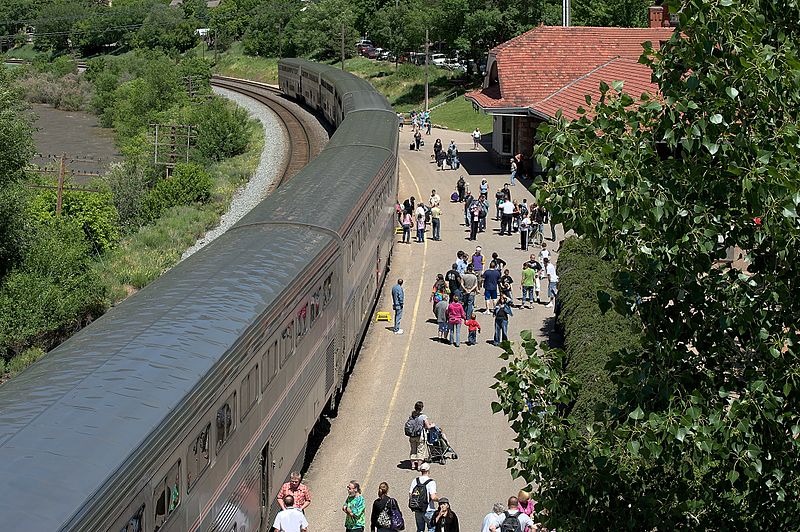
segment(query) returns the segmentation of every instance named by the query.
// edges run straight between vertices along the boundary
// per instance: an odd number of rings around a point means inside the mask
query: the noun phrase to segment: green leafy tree
[[[182,11],[163,4],[154,4],[138,31],[134,40],[134,45],[141,48],[161,48],[165,50],[174,50],[180,52],[184,52],[196,46],[200,39],[195,32],[196,24],[185,18]]]
[[[242,45],[246,54],[258,56],[294,56],[294,48],[291,38],[291,28],[287,31],[290,22],[301,13],[302,2],[295,0],[273,0],[263,4],[250,22],[242,39]]]
[[[18,258],[24,239],[23,219],[20,210],[23,194],[20,185],[24,177],[24,169],[34,152],[33,133],[29,117],[26,113],[19,95],[11,86],[10,76],[4,68],[0,68],[0,276],[7,272]]]
[[[358,32],[355,26],[356,14],[349,2],[345,0],[319,0],[321,1],[309,4],[300,19],[294,39],[298,52],[316,59],[328,59],[341,57],[341,50],[342,28],[344,29],[345,52],[347,56],[352,56],[354,52],[354,44],[358,37]]]
[[[642,348],[620,351],[606,368],[619,392],[607,408],[608,420],[577,428],[559,405],[567,405],[581,392],[558,353],[538,352],[531,342],[524,343],[525,356],[515,357],[507,370],[498,374],[498,404],[509,416],[519,437],[510,461],[513,473],[542,486],[538,500],[549,510],[549,525],[582,531],[610,527],[643,530],[678,528],[697,530],[792,529],[800,520],[800,403],[797,347],[800,340],[795,304],[799,299],[798,257],[800,186],[798,171],[800,92],[797,21],[800,11],[796,3],[749,0],[741,2],[689,0],[680,11],[680,33],[643,61],[652,67],[661,98],[627,96],[621,83],[613,83],[590,109],[592,114],[571,122],[559,119],[542,128],[538,162],[552,169],[552,181],[540,194],[559,220],[595,245],[600,255],[619,263],[616,287],[621,294],[607,305],[607,312],[635,314],[642,324]],[[714,265],[732,245],[744,250],[744,265],[728,269]]]

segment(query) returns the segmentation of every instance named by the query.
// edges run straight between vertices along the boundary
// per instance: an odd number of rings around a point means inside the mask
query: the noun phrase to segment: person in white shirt
[[[302,511],[294,507],[294,497],[290,495],[286,495],[283,499],[285,509],[279,512],[276,516],[273,526],[274,532],[307,532],[308,528],[308,523]]]
[[[490,532],[500,532],[504,520],[509,517],[516,517],[520,523],[520,527],[523,532],[528,532],[533,530],[535,525],[530,517],[525,513],[520,511],[518,507],[518,498],[513,496],[508,499],[508,510],[499,516],[500,524],[489,527]]]
[[[539,262],[542,263],[546,257],[549,261],[550,255],[550,250],[547,249],[547,244],[544,242],[542,242],[542,247],[538,255]]]
[[[506,231],[508,236],[512,236],[512,224],[515,207],[514,203],[510,199],[506,199],[500,206],[501,214],[502,212],[500,233],[501,237]]]
[[[427,511],[423,512],[419,511],[414,511],[417,532],[425,532],[430,525],[431,519],[436,509],[436,502],[438,499],[436,482],[427,475],[430,468],[430,464],[424,461],[419,467],[421,475],[413,480],[408,491],[410,495],[418,484],[424,485],[427,490],[428,500],[428,506]]]
[[[435,189],[431,191],[431,195],[429,199],[429,206],[432,208],[440,204],[440,196],[437,194]]]
[[[489,532],[493,529],[491,527],[499,528],[505,516],[503,515],[506,510],[506,506],[502,503],[498,502],[493,505],[492,512],[488,513],[484,518],[481,530],[481,532]]]
[[[548,279],[548,295],[549,303],[545,306],[549,308],[554,307],[557,293],[557,284],[559,279],[556,270],[555,265],[550,262],[548,257],[543,260],[544,270]]]

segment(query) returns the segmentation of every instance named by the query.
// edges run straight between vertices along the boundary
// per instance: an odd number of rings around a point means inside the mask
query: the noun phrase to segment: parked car
[[[368,47],[372,47],[372,42],[366,39],[362,39],[356,43],[356,49],[359,54],[362,54],[364,49]]]
[[[465,65],[457,59],[453,58],[449,58],[445,60],[443,66],[447,69],[455,71],[466,72],[467,70],[466,65]]]

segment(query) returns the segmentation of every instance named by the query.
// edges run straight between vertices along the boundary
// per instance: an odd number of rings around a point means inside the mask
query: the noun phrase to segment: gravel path
[[[233,101],[248,112],[251,117],[260,121],[265,131],[265,144],[257,169],[249,181],[235,192],[229,210],[221,216],[220,225],[210,230],[183,254],[181,261],[199,250],[229,229],[240,219],[266,197],[269,186],[278,178],[288,155],[289,141],[287,133],[278,118],[270,109],[253,99],[226,89],[214,87],[214,92]]]

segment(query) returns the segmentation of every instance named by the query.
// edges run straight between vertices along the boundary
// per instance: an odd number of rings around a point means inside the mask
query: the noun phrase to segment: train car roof
[[[342,122],[326,146],[326,149],[350,145],[356,145],[393,146],[397,145],[399,136],[397,115],[393,112],[382,110],[370,110],[349,113],[346,120]]]
[[[59,346],[36,364],[0,388],[0,476],[5,482],[0,508],[5,523],[21,523],[26,530],[58,530],[140,447],[248,330],[263,311],[271,306],[286,288],[332,240],[329,235],[305,228],[258,225],[229,231]],[[60,497],[41,500],[42,493],[58,493]],[[146,396],[140,392],[147,383]]]
[[[344,145],[333,149],[327,148],[300,172],[280,187],[263,202],[257,206],[238,223],[247,224],[254,220],[270,220],[319,225],[338,232],[353,215],[354,206],[382,167],[387,164],[395,164],[393,155],[390,150],[376,146],[367,146],[363,145],[353,146]],[[309,198],[305,204],[298,205],[295,196]],[[339,141],[338,135],[333,136]]]

